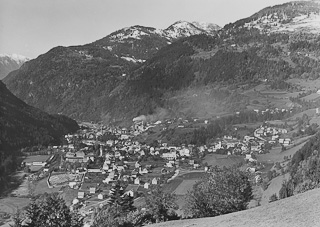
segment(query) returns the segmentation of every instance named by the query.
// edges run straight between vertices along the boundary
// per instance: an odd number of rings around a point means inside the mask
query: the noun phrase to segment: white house
[[[163,153],[162,156],[162,158],[169,160],[175,160],[177,157],[177,153],[175,152],[166,152],[168,153]]]
[[[158,183],[158,182],[157,178],[153,178],[152,180],[152,184],[155,185],[159,184]]]
[[[179,150],[180,157],[181,156],[184,157],[182,156],[190,157],[190,150],[186,148],[182,148],[181,150]]]
[[[148,189],[150,185],[150,183],[145,183],[144,186],[145,189]]]
[[[95,194],[96,192],[96,188],[94,187],[92,187],[88,190],[90,190],[90,194]]]
[[[79,199],[83,199],[84,197],[84,192],[78,192],[78,197]]]
[[[134,181],[134,184],[139,185],[140,184],[140,180],[138,176]]]
[[[104,193],[100,193],[98,196],[98,199],[103,200],[105,198],[105,194]]]

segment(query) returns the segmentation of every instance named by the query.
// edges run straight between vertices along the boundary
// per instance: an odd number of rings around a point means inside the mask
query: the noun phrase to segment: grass
[[[193,172],[184,174],[183,175],[179,177],[182,178],[184,180],[189,180],[198,179],[202,178],[205,174],[204,172]]]
[[[284,161],[284,156],[291,156],[291,157],[300,149],[301,149],[306,142],[303,142],[303,143],[288,149],[282,152],[281,151],[281,147],[277,147],[270,150],[270,153],[259,155],[257,155],[257,160],[260,162],[280,162]]]
[[[171,181],[167,184],[164,185],[163,190],[168,193],[170,193],[174,192],[175,189],[181,184],[183,180],[181,178],[177,178]]]
[[[242,156],[230,156],[215,154],[209,154],[207,155],[206,155],[203,161],[203,163],[208,163],[208,165],[222,167],[224,166],[229,167],[240,163],[244,163],[244,157]]]
[[[173,193],[177,195],[185,195],[191,190],[193,186],[198,180],[197,179],[194,179],[190,180],[183,180],[174,191]]]
[[[277,194],[277,196],[279,196],[279,192],[282,186],[282,182],[285,180],[288,180],[289,176],[289,174],[284,174],[286,175],[281,175],[277,177],[276,177],[270,181],[268,188],[264,191],[262,193],[261,202],[260,200],[261,205],[265,205],[269,203],[269,199],[272,194]]]
[[[320,189],[315,189],[298,195],[251,209],[239,212],[232,213],[215,217],[207,218],[191,219],[174,221],[155,224],[149,227],[169,227],[173,226],[178,227],[184,227],[188,226],[197,227],[209,227],[213,226],[218,227],[261,227],[274,227],[278,226],[287,227],[314,226],[319,226],[320,220],[319,212],[320,202],[319,198],[320,196]]]
[[[34,162],[42,162],[48,160],[51,155],[37,155],[33,156],[27,156],[23,161],[27,163]]]

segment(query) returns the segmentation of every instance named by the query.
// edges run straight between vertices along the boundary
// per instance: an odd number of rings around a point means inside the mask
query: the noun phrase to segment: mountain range
[[[213,24],[179,21],[163,30],[149,27],[137,26],[121,29],[99,40],[82,46],[56,47],[23,65],[20,69],[10,73],[3,81],[14,94],[29,104],[51,113],[62,113],[76,119],[110,122],[130,122],[132,118],[144,114],[152,119],[182,116],[205,118],[246,109],[252,100],[243,95],[243,90],[251,85],[267,81],[271,84],[275,84],[286,79],[299,77],[317,79],[320,71],[319,56],[319,35],[314,31],[318,31],[319,1],[297,1],[266,8],[249,17],[229,24],[221,28]]]
[[[12,71],[16,70],[16,69],[20,68],[21,65],[30,59],[21,55],[14,54],[10,55],[6,54],[0,54],[0,80],[1,80],[5,77]]]

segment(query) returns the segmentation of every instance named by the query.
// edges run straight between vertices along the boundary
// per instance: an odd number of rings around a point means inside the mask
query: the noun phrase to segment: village
[[[175,127],[180,129],[188,126],[189,120],[174,119],[152,122],[146,122],[140,119],[134,119],[134,124],[130,128],[106,126],[102,124],[80,123],[80,130],[74,134],[65,135],[64,145],[48,147],[47,151],[49,155],[35,159],[29,157],[23,164],[29,174],[27,178],[29,182],[45,181],[46,191],[57,191],[64,194],[72,210],[77,210],[90,222],[92,214],[97,207],[101,207],[112,202],[111,198],[116,188],[120,188],[124,195],[133,197],[136,206],[143,206],[144,195],[149,192],[152,187],[158,185],[169,185],[169,189],[173,184],[175,189],[183,185],[181,181],[176,182],[175,178],[180,177],[184,174],[198,174],[197,178],[209,170],[213,163],[209,161],[211,157],[221,157],[225,160],[234,160],[250,173],[255,184],[262,183],[262,170],[265,166],[256,158],[269,152],[272,147],[280,147],[284,150],[294,146],[295,142],[287,129],[275,126],[266,122],[253,129],[251,135],[237,136],[225,135],[220,138],[216,138],[213,143],[199,146],[191,144],[172,145],[159,140],[149,144],[140,142],[134,138],[158,126],[163,130],[176,121]],[[191,186],[185,184],[184,188],[190,188],[196,179],[192,179]],[[236,126],[233,130],[241,132],[241,126]],[[209,124],[206,119],[201,124]],[[194,122],[201,121],[194,118]],[[168,190],[172,193],[177,190]]]

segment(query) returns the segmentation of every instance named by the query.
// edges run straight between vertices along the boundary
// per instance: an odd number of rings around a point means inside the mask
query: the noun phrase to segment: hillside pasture
[[[308,109],[308,110],[298,113],[290,117],[289,120],[296,120],[298,118],[303,118],[301,117],[305,114],[309,117],[314,118],[312,117],[317,117],[316,114],[316,109]]]
[[[260,162],[280,162],[284,161],[284,156],[292,157],[299,149],[301,149],[306,142],[303,142],[303,143],[288,149],[282,152],[281,149],[281,147],[276,147],[270,150],[270,153],[265,154],[261,154],[257,155],[257,160]]]
[[[183,180],[174,191],[173,193],[177,195],[185,195],[191,190],[193,186],[198,180],[197,179],[194,179],[190,180]]]
[[[206,155],[203,161],[203,163],[208,163],[208,165],[213,166],[223,167],[224,166],[228,167],[239,164],[240,163],[244,163],[244,157],[242,156],[237,156],[235,155],[229,156],[217,154],[209,154],[207,155]]]
[[[320,95],[316,93],[315,93],[308,95],[301,98],[301,100],[308,102],[310,101],[314,101],[320,98]]]
[[[304,90],[316,90],[320,89],[320,80],[310,80],[295,78],[293,79],[289,79],[285,82],[292,83],[290,84],[296,85],[300,87]]]
[[[27,163],[38,162],[43,162],[48,160],[51,156],[49,155],[34,155],[32,156],[28,156],[22,161]]]
[[[278,198],[279,196],[279,192],[282,186],[282,184],[284,180],[288,180],[290,175],[287,172],[287,174],[276,177],[269,182],[268,188],[264,191],[262,193],[260,204],[263,205],[265,205],[269,203],[269,198],[272,196],[270,195],[276,194]]]

